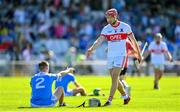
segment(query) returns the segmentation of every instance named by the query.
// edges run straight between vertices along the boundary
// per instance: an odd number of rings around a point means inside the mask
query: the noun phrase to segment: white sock
[[[120,97],[123,99],[127,99],[129,97],[126,93],[126,95]]]

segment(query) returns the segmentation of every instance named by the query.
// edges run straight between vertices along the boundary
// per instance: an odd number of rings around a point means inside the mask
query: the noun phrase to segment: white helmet
[[[161,38],[162,40],[162,34],[160,33],[156,33],[155,36],[155,38]]]

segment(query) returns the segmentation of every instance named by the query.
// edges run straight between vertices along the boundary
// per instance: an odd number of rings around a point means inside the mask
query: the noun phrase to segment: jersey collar
[[[48,75],[50,73],[40,71],[39,73],[35,74],[35,76]]]
[[[120,25],[120,21],[117,21],[115,25],[110,25],[115,28],[119,26]]]

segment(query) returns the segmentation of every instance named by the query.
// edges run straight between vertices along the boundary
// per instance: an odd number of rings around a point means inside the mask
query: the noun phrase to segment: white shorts
[[[164,68],[164,64],[153,64],[154,68],[157,69],[162,70],[163,72]]]
[[[49,105],[39,105],[33,104],[31,101],[31,107],[54,107],[56,104],[58,100],[58,98],[54,95],[52,95],[51,100],[51,104]]]
[[[65,92],[65,96],[73,96],[73,90],[67,90],[67,92]]]
[[[116,57],[108,57],[108,63],[107,61],[108,67],[108,69],[111,69],[115,67],[122,68],[123,69],[124,68],[126,63],[125,63],[127,58],[125,57],[127,56],[120,56]]]

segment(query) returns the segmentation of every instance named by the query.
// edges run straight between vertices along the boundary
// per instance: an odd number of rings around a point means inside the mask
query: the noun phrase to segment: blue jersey
[[[75,80],[75,79],[74,75],[69,73],[70,74],[67,74],[57,80],[56,81],[55,86],[56,88],[60,86],[64,88],[64,92],[66,93],[68,88],[68,84],[72,81],[73,83]]]
[[[40,72],[36,74],[31,78],[31,82],[30,82],[32,90],[31,103],[38,105],[49,105],[53,102],[51,100],[52,94],[52,85],[53,81],[57,79],[57,74],[51,74],[43,72]]]

